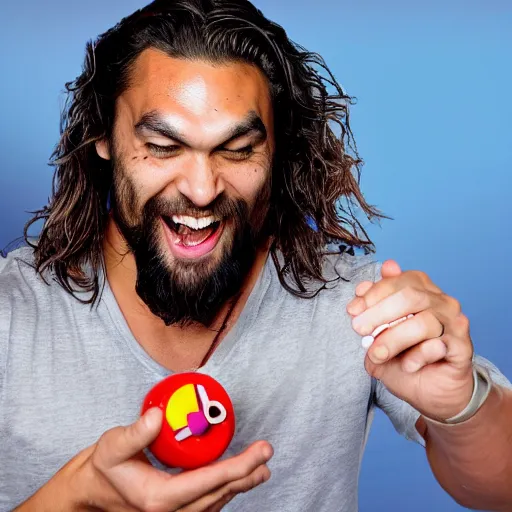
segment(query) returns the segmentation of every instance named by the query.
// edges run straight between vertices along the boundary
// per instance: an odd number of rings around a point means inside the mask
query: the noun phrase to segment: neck
[[[166,326],[162,320],[153,314],[135,291],[137,272],[135,260],[132,254],[128,251],[125,243],[112,218],[107,227],[104,245],[104,257],[108,282],[123,315],[135,339],[155,361],[172,371],[179,372],[198,368],[209,353],[212,343],[219,344],[239,317],[268,257],[270,243],[266,242],[258,249],[255,261],[243,284],[239,294],[232,300],[223,305],[211,326],[207,327],[200,324],[193,324],[182,327],[177,325]]]

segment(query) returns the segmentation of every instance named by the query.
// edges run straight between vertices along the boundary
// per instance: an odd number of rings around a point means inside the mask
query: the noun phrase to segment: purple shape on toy
[[[193,435],[201,435],[209,428],[209,424],[202,410],[197,412],[189,413],[187,416],[187,420],[188,426],[190,430]]]

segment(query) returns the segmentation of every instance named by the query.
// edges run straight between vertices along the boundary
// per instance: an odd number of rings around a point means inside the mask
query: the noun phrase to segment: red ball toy
[[[149,448],[153,455],[162,463],[170,467],[186,469],[194,469],[208,464],[220,458],[229,445],[234,435],[235,427],[235,417],[233,405],[226,391],[214,378],[199,373],[183,373],[169,376],[154,386],[144,398],[141,414],[153,407],[159,407],[163,412],[163,419],[161,431]]]

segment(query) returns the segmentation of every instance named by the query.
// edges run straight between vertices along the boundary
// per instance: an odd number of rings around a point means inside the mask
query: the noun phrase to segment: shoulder
[[[5,255],[0,255],[0,386],[3,379],[2,377],[7,359],[9,340],[11,335],[14,312],[18,315],[23,315],[27,302],[32,302],[30,298],[34,293],[33,289],[37,284],[38,278],[33,264],[34,260],[33,249],[29,247],[23,247],[12,251]]]
[[[0,288],[2,291],[0,294],[0,305],[2,299],[24,288],[31,287],[38,283],[42,284],[43,280],[36,272],[34,265],[34,251],[32,247],[23,247],[10,252],[6,255],[0,257]]]
[[[315,280],[303,281],[305,292],[293,293],[283,287],[277,277],[272,282],[271,296],[267,291],[266,296],[269,304],[267,314],[278,316],[280,321],[289,319],[292,324],[317,337],[325,337],[324,341],[331,340],[338,341],[340,337],[347,341],[353,338],[354,346],[361,347],[360,343],[356,340],[357,335],[351,326],[351,318],[346,309],[347,304],[355,297],[355,288],[363,281],[377,281],[380,277],[380,270],[381,264],[370,254],[362,254],[355,251],[330,250],[325,251],[322,262],[322,273],[323,281]]]
[[[375,282],[379,280],[382,263],[376,259],[373,254],[367,254],[350,249],[346,250],[341,249],[336,251],[331,250],[325,255],[323,265],[323,275],[327,282],[326,289],[331,290],[331,293],[353,295],[354,291],[358,284],[364,281],[370,281]]]
[[[0,341],[8,335],[13,326],[13,318],[25,318],[27,328],[30,320],[38,314],[44,314],[50,306],[49,294],[55,292],[56,284],[50,272],[43,278],[36,270],[34,262],[34,249],[30,247],[23,247],[10,252],[5,256],[0,258]]]
[[[303,289],[299,291],[290,273],[275,279],[280,292],[287,296],[291,296],[297,305],[303,303],[304,299],[311,304],[342,297],[352,297],[358,284],[364,281],[370,281],[375,282],[379,280],[382,263],[375,259],[374,255],[343,246],[326,246],[324,251],[321,263],[321,272],[323,281],[308,278],[300,280]],[[278,275],[282,267],[284,259],[281,253],[277,253],[277,264],[271,266]],[[286,286],[282,283],[284,279]],[[307,299],[316,299],[312,301]]]
[[[16,281],[23,277],[30,278],[32,273],[35,278],[36,274],[34,267],[34,250],[30,247],[22,247],[8,253],[4,256],[0,256],[0,281],[2,284],[2,289],[5,290],[5,286],[12,282]]]
[[[14,311],[21,313],[26,309],[28,304],[34,304],[34,298],[43,292],[43,287],[47,288],[45,282],[37,273],[34,264],[34,255],[32,247],[23,247],[10,252],[5,256],[0,256],[0,339],[4,337],[11,324],[11,317]]]

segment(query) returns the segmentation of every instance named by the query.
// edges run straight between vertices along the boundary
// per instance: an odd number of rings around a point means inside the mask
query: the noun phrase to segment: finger
[[[149,445],[157,436],[160,430],[162,422],[162,411],[158,408],[151,408],[140,418],[134,423],[125,427],[116,427],[106,432],[99,440],[93,457],[93,462],[96,467],[103,472],[133,457]]]
[[[405,353],[401,361],[401,365],[403,370],[408,373],[413,373],[417,372],[427,365],[435,363],[445,358],[448,351],[446,344],[440,338],[433,338],[425,341],[415,346]]]
[[[414,286],[418,288],[425,288],[434,293],[439,293],[442,291],[432,283],[425,273],[417,271],[402,272],[398,264],[392,260],[388,260],[383,264],[381,272],[383,279],[377,282],[363,281],[356,287],[355,292],[356,298],[351,301],[347,306],[347,312],[353,316],[361,314],[364,310],[376,304],[401,288],[407,286]]]
[[[372,281],[363,281],[356,286],[355,291],[356,298],[351,301],[347,306],[347,311],[352,315],[356,315],[362,313],[367,306],[364,297],[368,292],[376,283]],[[398,264],[392,260],[385,261],[381,268],[381,275],[386,278],[399,276],[402,272]]]
[[[389,295],[373,305],[369,306],[363,313],[355,317],[352,321],[352,325],[355,331],[363,336],[370,335],[377,327],[394,321],[409,314],[415,314],[427,309],[432,306],[433,297],[431,293],[423,290],[407,286]]]
[[[358,298],[364,296],[375,283],[371,281],[362,281],[356,286],[355,290],[355,294]]]
[[[387,260],[382,264],[381,271],[381,276],[384,278],[392,277],[396,277],[400,275],[402,271],[399,265],[396,261],[392,260]]]
[[[445,294],[437,296],[436,305],[432,310],[433,312],[444,327],[444,332],[442,338],[447,345],[448,349],[446,360],[453,365],[462,368],[467,367],[473,357],[473,346],[470,335],[470,327],[468,318],[462,313],[460,303],[455,299]]]
[[[430,364],[436,364],[443,359],[443,348],[437,343],[442,340],[437,339],[435,344],[430,339],[420,344],[394,358],[390,359],[384,364],[374,364],[368,356],[365,359],[365,368],[369,375],[377,379],[387,383],[395,383],[392,385],[398,389],[406,390],[410,382],[410,378],[414,375],[404,370],[404,361],[411,351],[423,350],[426,352],[420,356],[428,360]],[[420,360],[420,357],[417,353],[414,357]],[[447,349],[445,344],[444,354],[446,354]],[[427,345],[423,348],[419,349],[423,344]],[[424,364],[423,368],[429,365]],[[391,392],[396,393],[396,391]]]
[[[433,294],[442,293],[440,289],[436,286],[424,272],[418,271],[407,271],[402,272],[398,275],[391,275],[378,281],[365,292],[364,297],[367,307],[371,307],[390,295],[405,287],[413,287],[419,289],[425,289]]]
[[[445,359],[452,365],[458,369],[462,369],[472,365],[474,350],[473,344],[469,332],[469,322],[467,318],[461,314],[454,321],[456,327],[447,328],[445,333],[442,338],[445,341],[448,348],[448,352]],[[457,335],[451,333],[455,331]]]
[[[229,494],[228,496],[213,506],[208,509],[208,512],[219,512],[237,495],[233,494]]]
[[[387,329],[377,336],[369,350],[368,355],[374,364],[381,364],[410,348],[428,339],[437,337],[442,334],[443,328],[439,321],[430,309],[417,314],[415,316]]]
[[[270,471],[266,465],[262,465],[257,468],[248,476],[224,485],[220,488],[202,497],[193,503],[180,509],[179,512],[201,512],[212,508],[220,510],[218,507],[223,507],[235,496],[240,493],[245,493],[267,481],[270,477]]]
[[[261,441],[253,444],[243,452],[236,456],[193,471],[182,473],[173,477],[171,486],[161,490],[162,500],[166,502],[174,502],[181,506],[190,503],[211,492],[227,484],[246,478],[260,466],[267,463],[274,454],[272,448],[267,442]]]
[[[370,281],[363,281],[359,283],[355,289],[355,293],[356,297],[349,302],[346,307],[347,312],[352,316],[356,316],[362,313],[366,308],[366,303],[364,299],[364,296],[370,289],[375,283]]]
[[[348,313],[348,314],[354,317],[359,315],[363,313],[366,309],[366,303],[364,299],[364,297],[357,297],[350,301],[347,305],[346,309]]]

